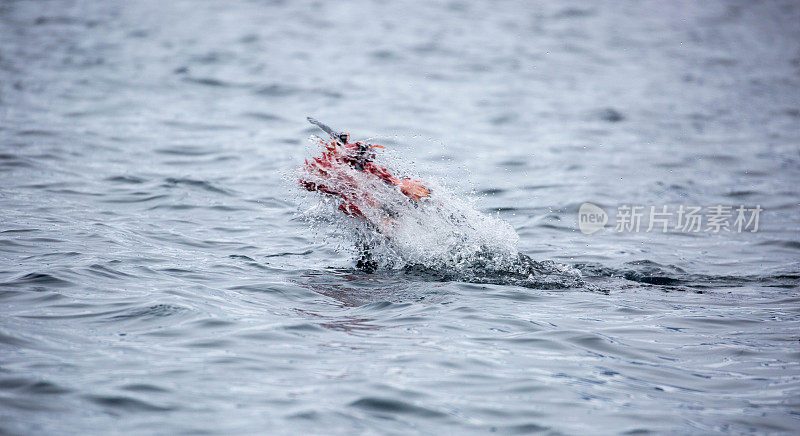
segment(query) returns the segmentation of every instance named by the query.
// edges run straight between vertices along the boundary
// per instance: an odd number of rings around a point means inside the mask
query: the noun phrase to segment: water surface
[[[800,158],[800,8],[792,2],[577,2],[511,3],[265,2],[165,2],[13,1],[0,4],[0,432],[16,434],[147,433],[477,433],[796,432],[800,425],[800,304],[798,190]],[[425,176],[445,181],[457,195],[477,197],[477,209],[508,221],[520,237],[519,250],[537,259],[578,266],[588,286],[553,290],[439,279],[417,271],[356,271],[345,243],[299,218],[298,191],[290,175],[309,149],[307,114],[390,147]],[[600,205],[613,216],[620,205],[762,206],[759,232],[615,232],[612,227],[588,237],[577,230],[577,211],[584,201]]]

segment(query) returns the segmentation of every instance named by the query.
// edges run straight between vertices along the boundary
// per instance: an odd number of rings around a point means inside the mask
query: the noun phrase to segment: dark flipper
[[[349,140],[349,135],[345,133],[339,133],[335,131],[328,126],[311,117],[307,117],[307,119],[310,123],[315,125],[330,135],[333,140],[341,145],[346,145]]]
[[[333,137],[337,137],[339,135],[335,131],[328,126],[326,124],[322,123],[314,118],[309,116],[307,119],[311,124],[315,125],[320,128],[331,136]]]
[[[307,117],[307,119],[311,124],[315,125],[327,133],[334,139],[338,139],[339,135],[340,134],[336,132],[328,126],[312,117]]]

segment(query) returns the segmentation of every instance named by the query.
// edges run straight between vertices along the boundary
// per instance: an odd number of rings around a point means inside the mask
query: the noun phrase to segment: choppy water
[[[446,3],[332,2],[165,2],[11,1],[0,5],[0,432],[15,434],[112,433],[293,433],[453,433],[796,432],[800,425],[800,258],[800,7],[791,2]],[[482,285],[416,270],[357,271],[335,227],[308,228],[291,174],[308,151],[306,114],[388,146],[422,175],[445,182],[459,198],[476,197],[478,209],[513,225],[523,254],[580,268],[586,287],[538,290],[501,280]],[[589,236],[577,231],[577,211],[587,201],[614,213],[620,205],[762,206],[759,232],[616,232],[612,227]]]

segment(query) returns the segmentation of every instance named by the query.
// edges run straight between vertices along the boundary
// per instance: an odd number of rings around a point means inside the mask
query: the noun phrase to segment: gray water
[[[395,433],[795,433],[800,427],[800,219],[800,6],[792,2],[374,2],[8,1],[0,4],[0,434],[157,433]],[[478,210],[509,222],[519,236],[519,252],[581,269],[586,286],[546,289],[519,286],[500,275],[488,285],[414,270],[359,271],[336,226],[311,228],[292,173],[309,153],[307,114],[391,148],[423,177],[444,181],[457,196],[475,199]],[[614,216],[621,205],[763,207],[758,232],[615,232]],[[578,231],[577,210],[584,201],[596,204],[612,215],[606,229],[588,236]]]

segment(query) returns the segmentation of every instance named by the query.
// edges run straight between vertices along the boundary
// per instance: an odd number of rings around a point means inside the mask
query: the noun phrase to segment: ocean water
[[[65,1],[0,3],[0,433],[17,434],[255,434],[376,434],[797,433],[800,421],[800,6],[795,2],[382,2],[155,1],[105,2]],[[349,223],[333,210],[313,209],[319,198],[298,188],[295,170],[318,150],[308,137],[319,132],[304,120],[309,115],[387,148],[386,160],[443,187],[486,232],[509,226],[495,237],[538,262],[579,270],[577,282],[518,281],[511,274],[432,271],[422,255],[443,246],[423,237],[411,244],[423,265],[380,268],[371,274],[357,269]],[[623,227],[625,206],[643,210],[725,206],[763,209],[755,228],[680,230],[673,214],[666,233],[644,219],[638,232]],[[581,232],[577,212],[590,202],[608,214],[606,228],[590,235]]]

